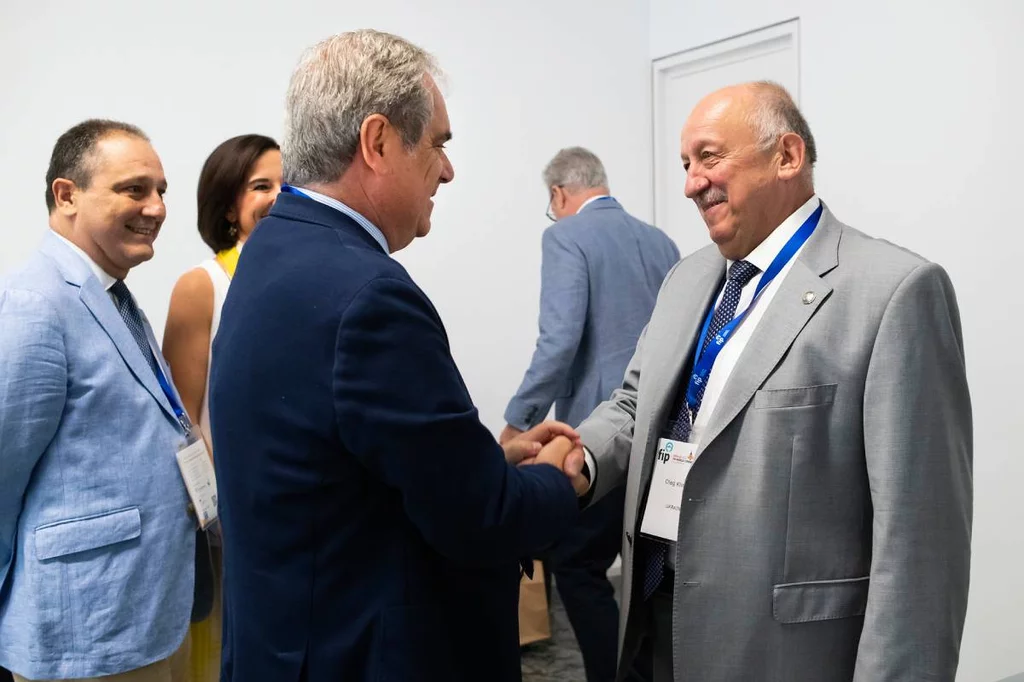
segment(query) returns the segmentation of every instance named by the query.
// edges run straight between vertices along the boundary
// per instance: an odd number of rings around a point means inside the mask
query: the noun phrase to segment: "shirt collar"
[[[787,218],[744,259],[759,268],[762,273],[766,271],[785,245],[796,233],[803,224],[814,212],[818,208],[820,201],[816,194]],[[730,266],[733,261],[729,261]]]
[[[292,187],[302,194],[320,203],[335,209],[351,218],[361,226],[381,247],[385,253],[391,254],[385,237],[381,230],[364,216],[342,202],[334,198],[303,187]]]
[[[597,200],[605,198],[610,198],[610,195],[604,194],[606,195],[599,195],[591,197],[584,202],[576,212],[578,215],[586,207]]]
[[[92,260],[83,250],[66,238],[58,233],[53,233],[76,253],[89,267],[105,291],[108,291],[117,282],[117,278],[110,275]]]

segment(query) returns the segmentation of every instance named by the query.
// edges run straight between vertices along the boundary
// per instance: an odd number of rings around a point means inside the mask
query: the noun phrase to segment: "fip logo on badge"
[[[668,441],[656,452],[656,459],[664,463],[670,459],[674,444],[673,442]]]

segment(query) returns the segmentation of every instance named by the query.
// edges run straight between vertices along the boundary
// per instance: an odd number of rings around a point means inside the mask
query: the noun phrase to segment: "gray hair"
[[[758,135],[760,148],[766,151],[776,144],[784,134],[793,133],[802,138],[805,144],[808,169],[812,168],[817,160],[816,144],[807,122],[787,90],[779,84],[768,81],[760,81],[750,84],[758,103],[751,112],[748,121]]]
[[[433,114],[433,101],[425,76],[440,78],[440,72],[433,57],[422,49],[397,36],[373,30],[359,30],[330,37],[307,50],[293,73],[287,92],[285,130],[282,147],[283,180],[289,184],[300,185],[335,181],[349,167],[358,147],[362,122],[372,114],[382,114],[398,130],[406,147],[411,148],[420,140]]]
[[[588,150],[581,147],[571,147],[560,150],[548,164],[543,173],[543,178],[547,188],[561,186],[574,190],[597,188],[606,188],[608,184],[607,176],[602,163],[598,157]]]

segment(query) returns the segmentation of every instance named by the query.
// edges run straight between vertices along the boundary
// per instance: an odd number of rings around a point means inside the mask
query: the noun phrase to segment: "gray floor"
[[[586,682],[582,660],[576,640],[557,592],[553,588],[551,611],[552,639],[529,645],[523,648],[521,658],[522,662],[523,682]]]
[[[563,606],[553,585],[552,594],[551,615],[552,639],[525,646],[521,652],[523,682],[586,682],[585,674],[579,648]],[[618,598],[620,578],[617,567],[613,567],[609,577]]]

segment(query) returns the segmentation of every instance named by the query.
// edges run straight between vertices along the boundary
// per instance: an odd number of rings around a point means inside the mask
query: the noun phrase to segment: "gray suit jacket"
[[[840,224],[826,208],[820,223],[784,281],[741,356],[711,417],[683,494],[678,533],[673,618],[674,663],[677,679],[729,682],[874,682],[954,679],[967,602],[972,510],[972,422],[959,315],[952,285],[943,269],[909,252]],[[621,651],[632,654],[644,625],[637,585],[644,568],[633,563],[641,512],[651,477],[654,447],[688,364],[701,321],[721,285],[726,262],[713,245],[686,257],[669,275],[620,388],[580,428],[584,443],[597,459],[594,500],[626,478]]]
[[[594,201],[576,215],[562,219],[545,231],[542,241],[542,281],[539,324],[540,332],[532,361],[517,392],[504,412],[507,423],[524,430],[543,420],[554,401],[557,419],[576,426],[621,383],[622,375],[634,351],[641,332],[651,314],[664,277],[679,258],[678,248],[662,231],[629,215],[615,199],[603,198]]]

